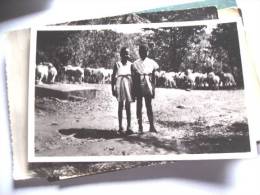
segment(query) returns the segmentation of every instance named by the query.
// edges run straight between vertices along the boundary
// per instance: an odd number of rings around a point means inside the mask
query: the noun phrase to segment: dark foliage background
[[[200,26],[172,27],[152,29],[148,28],[144,29],[142,33],[121,33],[110,30],[66,31],[39,31],[37,35],[37,64],[41,61],[51,61],[59,71],[62,66],[70,64],[76,66],[99,68],[97,67],[112,68],[115,62],[119,60],[119,51],[122,46],[126,46],[130,49],[132,61],[138,59],[138,45],[141,43],[148,43],[150,50],[149,57],[155,59],[160,66],[161,70],[170,71],[184,71],[188,68],[196,72],[200,72],[204,73],[209,71],[220,72],[218,71],[230,72],[234,75],[239,87],[243,87],[242,70],[238,37],[236,23],[229,23],[216,26]]]

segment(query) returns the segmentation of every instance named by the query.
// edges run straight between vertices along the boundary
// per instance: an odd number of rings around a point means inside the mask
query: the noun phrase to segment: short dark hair
[[[122,47],[120,50],[120,56],[121,56],[127,52],[128,52],[128,48],[126,47]]]
[[[139,45],[139,51],[143,51],[147,52],[148,50],[148,45],[146,44],[143,44]]]

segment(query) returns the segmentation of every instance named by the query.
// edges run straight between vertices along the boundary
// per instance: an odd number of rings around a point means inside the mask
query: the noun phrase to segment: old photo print
[[[211,21],[169,23],[110,25],[82,26],[55,26],[32,29],[31,39],[29,103],[29,133],[28,146],[29,162],[66,162],[139,161],[211,159],[251,157],[255,152],[255,146],[251,139],[246,111],[245,92],[245,78],[243,74],[246,68],[242,50],[241,22],[237,21],[224,21],[215,20]]]

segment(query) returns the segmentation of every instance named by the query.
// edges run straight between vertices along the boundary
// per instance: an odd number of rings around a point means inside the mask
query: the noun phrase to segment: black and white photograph
[[[51,26],[38,28],[31,30],[31,42],[29,90],[29,115],[28,120],[29,126],[28,153],[30,161],[55,162],[84,161],[88,162],[109,161],[178,160],[236,158],[251,156],[256,152],[251,140],[248,118],[246,112],[246,87],[243,74],[246,68],[241,56],[241,21],[211,21],[141,24],[78,26]]]

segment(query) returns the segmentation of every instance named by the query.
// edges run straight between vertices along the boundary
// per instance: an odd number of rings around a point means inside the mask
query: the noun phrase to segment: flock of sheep
[[[210,89],[214,90],[223,89],[233,89],[237,87],[237,84],[235,80],[233,75],[231,73],[227,73],[221,72],[215,73],[212,71],[207,73],[193,72],[192,70],[188,69],[184,72],[175,72],[157,71],[155,74],[157,87],[175,88],[188,89]]]
[[[204,73],[194,72],[188,68],[185,72],[176,72],[156,71],[155,74],[156,86],[159,87],[170,88],[193,89],[211,89],[215,90],[220,89],[234,89],[237,85],[233,75],[230,73],[219,72],[217,73],[212,72]],[[63,67],[59,72],[60,80],[63,82],[76,83],[76,82],[80,83],[84,82],[89,83],[95,83],[102,84],[111,82],[112,69],[98,68],[84,68],[76,66],[68,65]],[[36,66],[36,84],[49,83],[54,83],[58,74],[57,70],[53,64],[49,62],[44,62]]]

